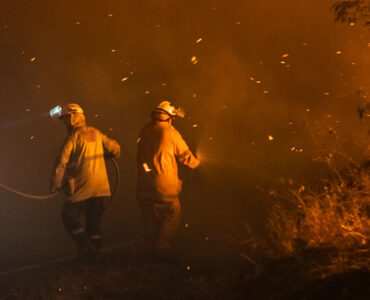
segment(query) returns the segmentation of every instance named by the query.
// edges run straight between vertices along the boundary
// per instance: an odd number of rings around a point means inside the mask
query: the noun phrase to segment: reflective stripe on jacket
[[[57,163],[54,176],[54,187],[63,188],[67,196],[69,201],[76,202],[85,200],[92,197],[110,196],[110,188],[106,168],[104,157],[104,148],[118,158],[120,154],[120,147],[117,142],[109,138],[93,127],[84,126],[73,129],[67,138]]]
[[[172,126],[166,122],[161,122],[153,120],[141,130],[138,142],[138,152],[137,159],[138,177],[137,192],[139,198],[155,198],[159,196],[166,198],[177,197],[181,190],[182,183],[178,176],[178,169],[177,162],[194,169],[199,166],[199,161],[191,152],[179,132]]]

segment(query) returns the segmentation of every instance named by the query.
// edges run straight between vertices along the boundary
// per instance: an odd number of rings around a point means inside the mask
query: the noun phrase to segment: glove
[[[111,152],[105,152],[104,155],[104,159],[109,159],[114,158],[114,154]]]

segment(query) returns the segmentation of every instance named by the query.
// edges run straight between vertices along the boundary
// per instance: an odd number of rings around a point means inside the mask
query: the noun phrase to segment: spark
[[[284,61],[280,61],[280,64],[286,64],[286,62]]]
[[[358,64],[355,62],[350,63],[353,65],[354,65]]]
[[[349,24],[351,27],[355,26],[355,24],[356,23],[352,22]]]
[[[30,140],[34,140],[35,138],[36,137],[32,136],[31,135]]]
[[[37,85],[36,88],[40,88],[41,86],[42,85]]]
[[[34,62],[36,59],[36,57],[33,57],[29,60],[32,62]]]
[[[325,115],[329,118],[331,118],[333,116],[330,114]]]
[[[197,97],[197,94],[195,93],[193,93],[192,97],[195,98]]]
[[[257,79],[256,84],[259,84],[263,81],[258,80]]]
[[[96,113],[94,116],[96,118],[100,117],[98,116],[100,115]]]
[[[196,44],[197,43],[203,42],[201,41],[204,39],[200,38],[196,40]]]
[[[197,64],[198,62],[198,60],[196,56],[194,56],[191,58],[191,62],[194,64]]]
[[[303,152],[303,149],[299,149],[299,152]]]
[[[250,77],[250,80],[252,81],[256,80],[252,77]]]
[[[146,93],[147,95],[150,94],[150,91],[145,91],[145,95]]]
[[[189,228],[190,225],[189,224],[185,224],[185,228]]]
[[[141,141],[141,137],[140,136],[137,140],[137,144],[138,143]]]
[[[28,108],[27,107],[26,112],[30,112],[30,108]]]
[[[116,53],[118,51],[115,49],[111,49],[112,54],[113,53]]]
[[[62,292],[62,288],[58,288],[58,292]]]
[[[289,122],[289,125],[293,125],[294,123],[293,122]]]
[[[268,135],[268,140],[270,141],[274,140],[274,137],[272,135]]]
[[[164,86],[167,86],[167,83],[163,83],[160,85]]]
[[[193,124],[192,127],[195,128],[199,126],[197,124]]]
[[[331,93],[327,92],[322,93],[327,96],[330,95],[330,94]]]
[[[108,17],[113,17],[113,15],[114,14],[110,13],[109,12]]]
[[[290,55],[288,53],[286,53],[280,56],[283,58],[286,58]]]
[[[128,80],[128,77],[125,77],[121,79],[121,82],[125,82],[124,81]]]
[[[189,266],[187,266],[186,269],[189,270],[192,268]]]
[[[77,25],[79,25],[82,24],[78,21],[77,20],[75,24]]]
[[[262,92],[265,94],[268,94],[269,92],[270,91],[266,90]]]
[[[293,151],[297,148],[293,147],[289,150]]]
[[[342,54],[342,51],[338,50],[339,51],[336,51],[337,56],[338,55]]]
[[[152,169],[150,169],[147,163],[143,163],[142,165],[145,171],[145,172],[149,173],[148,172],[152,171]]]
[[[208,139],[210,140],[208,141],[212,141],[213,139],[213,137],[211,135]]]
[[[239,21],[237,21],[236,24],[239,25],[242,23]]]

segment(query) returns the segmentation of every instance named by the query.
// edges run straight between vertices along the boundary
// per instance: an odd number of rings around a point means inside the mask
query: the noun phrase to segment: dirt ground
[[[342,255],[325,250],[312,250],[299,257],[281,258],[267,261],[256,268],[243,258],[233,256],[190,255],[183,255],[175,262],[149,260],[138,255],[140,246],[134,244],[128,247],[120,247],[104,250],[96,262],[85,262],[71,258],[66,259],[1,273],[0,288],[0,299],[367,299],[370,295],[370,262],[368,248]]]

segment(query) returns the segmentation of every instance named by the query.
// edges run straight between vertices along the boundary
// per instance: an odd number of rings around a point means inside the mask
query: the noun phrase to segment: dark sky
[[[150,110],[161,101],[167,99],[186,107],[187,117],[183,120],[176,120],[175,126],[181,131],[191,147],[201,158],[202,168],[192,177],[184,170],[184,222],[197,223],[202,233],[231,225],[230,220],[248,222],[262,215],[263,201],[257,192],[260,187],[272,186],[282,177],[302,178],[311,177],[316,168],[312,161],[315,150],[307,133],[315,122],[342,132],[350,139],[360,123],[356,110],[366,102],[363,97],[369,87],[369,33],[360,25],[336,24],[330,8],[334,1],[322,0],[199,1],[159,0],[144,1],[100,0],[27,1],[1,0],[0,5],[0,137],[2,141],[0,160],[0,181],[21,190],[40,194],[47,193],[54,161],[65,135],[63,125],[50,119],[46,114],[55,105],[75,102],[84,107],[89,123],[120,142],[123,155],[120,163],[122,176],[120,193],[106,217],[106,228],[112,240],[126,240],[137,237],[141,221],[135,201],[135,178],[136,138],[141,127],[148,121]],[[61,200],[35,201],[20,199],[0,191],[0,233],[7,246],[0,246],[0,253],[10,249],[18,251],[26,247],[35,252],[47,252],[40,244],[56,240],[66,242],[59,216]]]

